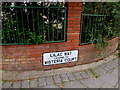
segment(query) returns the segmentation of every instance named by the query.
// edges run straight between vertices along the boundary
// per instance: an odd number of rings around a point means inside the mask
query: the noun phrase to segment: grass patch
[[[75,80],[71,80],[69,81],[73,81]]]
[[[114,60],[116,60],[116,58],[111,59]]]
[[[76,79],[79,80],[83,80],[83,78],[78,78],[80,79]]]
[[[3,85],[6,81],[7,83],[7,80],[2,80]]]
[[[94,76],[91,77],[94,78],[98,78],[98,76],[96,72],[94,70],[96,69],[93,68],[88,69],[91,71]]]
[[[58,83],[54,83],[54,85],[58,85]]]
[[[65,86],[65,82],[63,80],[61,83],[61,88],[64,88]]]

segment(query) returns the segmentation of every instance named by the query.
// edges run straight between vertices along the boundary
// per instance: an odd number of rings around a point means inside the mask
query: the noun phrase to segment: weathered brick
[[[77,3],[75,2],[68,2],[68,4],[66,5],[71,6],[77,6]],[[69,0],[69,1],[70,1],[71,0]]]
[[[15,59],[4,59],[4,61],[15,61]]]

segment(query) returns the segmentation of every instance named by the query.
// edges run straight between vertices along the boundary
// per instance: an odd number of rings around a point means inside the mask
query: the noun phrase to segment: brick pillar
[[[80,23],[81,19],[82,7],[82,2],[68,2],[67,4],[68,10],[67,14],[68,12],[67,17],[67,43],[73,46],[74,47],[75,46],[79,46],[80,38]]]

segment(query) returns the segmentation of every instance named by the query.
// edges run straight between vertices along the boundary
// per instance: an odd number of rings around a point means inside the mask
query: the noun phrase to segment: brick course
[[[82,4],[81,2],[77,3],[74,2],[74,3],[71,2],[70,4],[70,2],[66,4],[68,8],[67,13],[67,38],[66,42],[50,43],[43,44],[31,45],[3,45],[2,48],[2,66],[3,70],[46,70],[59,68],[75,66],[76,65],[88,63],[100,60],[102,58],[106,56],[102,55],[104,56],[99,56],[94,44],[84,45],[80,45],[80,26],[81,16],[82,8]],[[47,66],[43,66],[42,62],[43,63],[42,59],[43,59],[42,55],[43,53],[52,52],[68,51],[69,50],[79,50],[78,61],[64,64],[53,65]],[[117,47],[118,43],[118,38],[113,38],[115,39],[110,40],[111,44],[108,48],[107,46],[107,55],[109,55],[115,51]]]

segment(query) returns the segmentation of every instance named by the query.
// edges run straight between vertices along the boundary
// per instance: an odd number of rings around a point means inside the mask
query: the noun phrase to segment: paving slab
[[[119,86],[120,82],[120,77],[118,81],[118,83],[113,87],[115,87],[120,89],[120,84]]]
[[[2,88],[10,88],[12,84],[12,82],[5,82],[2,86]]]
[[[57,83],[61,83],[62,82],[61,78],[59,74],[55,75],[54,74],[53,78],[56,84]]]
[[[116,67],[116,68],[112,70],[109,72],[107,73],[110,74],[116,76],[114,77],[119,77],[118,72],[118,67]]]
[[[113,60],[111,63],[117,67],[118,65],[118,60]]]
[[[44,86],[45,86],[47,82],[46,81],[45,77],[41,77],[43,78],[38,78],[38,81],[39,87]]]
[[[85,72],[79,72],[83,79],[89,78],[89,75]]]
[[[113,62],[117,64],[118,64],[118,62],[119,58],[115,57],[117,58],[114,58]]]
[[[2,80],[0,80],[0,90],[2,88],[2,84],[3,84]]]
[[[106,63],[105,67],[102,68],[105,69],[107,72],[111,70],[112,69],[114,69],[110,67],[110,64],[109,67]]]
[[[23,82],[22,80],[21,87],[22,88],[29,88],[30,86],[29,85],[29,81],[28,80],[24,80]]]
[[[103,75],[104,74],[101,70],[97,68],[96,70],[95,68],[93,72],[95,72],[97,76]]]
[[[31,77],[34,78],[32,77],[36,78],[43,77],[46,75],[45,71],[40,71],[42,70],[38,71],[40,70],[37,70],[33,71],[29,71],[29,73],[33,73],[29,75],[30,79]]]
[[[106,83],[105,83],[100,87],[103,88],[115,88],[115,87]]]
[[[100,76],[97,78],[104,82],[113,86],[115,86],[116,85],[118,81],[118,77],[116,77],[113,75],[109,74],[105,74],[105,75]]]
[[[60,74],[60,76],[63,82],[65,81],[69,81],[69,79],[67,75],[68,74]]]
[[[85,86],[78,81],[76,80],[77,81],[65,82],[64,88],[87,88]]]
[[[17,81],[19,82],[13,82],[12,88],[21,88],[21,81]]]
[[[113,69],[117,66],[115,65],[110,62],[105,65],[111,69]]]
[[[19,72],[17,76],[16,75],[16,80],[22,80],[29,79],[30,78],[30,74],[31,74],[29,70],[28,72],[26,71],[24,72]]]
[[[60,88],[56,85],[52,84],[52,85],[43,86],[42,88]]]
[[[70,81],[72,80],[76,80],[75,76],[71,73],[67,73],[67,75]]]
[[[85,70],[88,75],[90,78],[94,76],[94,74],[89,70]]]
[[[87,88],[84,90],[101,90],[98,88]]]
[[[32,79],[34,80],[30,80],[30,88],[37,87],[38,87],[38,80],[36,79]]]
[[[115,88],[119,88],[118,84],[116,84]]]
[[[104,82],[101,81],[101,80],[94,78],[90,78],[88,79],[80,80],[81,84],[82,83],[89,88],[100,88]]]
[[[16,80],[17,79],[16,76],[17,76],[19,72],[11,71],[6,71],[2,73],[2,80]]]
[[[102,67],[98,67],[95,69],[97,69],[103,73],[104,73],[108,72]]]
[[[50,70],[44,71],[44,75],[42,76],[52,76],[57,74],[54,72],[54,68],[53,70]]]
[[[120,90],[117,88],[101,88],[98,90]]]
[[[102,64],[99,68],[102,70],[103,68],[104,71],[102,72],[108,72],[110,70],[106,65],[105,63],[103,66]]]
[[[83,79],[82,78],[82,77],[78,71],[77,73],[75,73],[73,74],[77,80]]]
[[[17,76],[16,77],[17,80],[22,80],[34,78],[37,78],[46,76],[47,71],[45,74],[45,71],[40,71],[34,70],[36,71],[27,71],[19,72]]]
[[[47,76],[46,79],[47,85],[55,84],[54,83],[54,81],[52,76]]]

